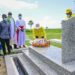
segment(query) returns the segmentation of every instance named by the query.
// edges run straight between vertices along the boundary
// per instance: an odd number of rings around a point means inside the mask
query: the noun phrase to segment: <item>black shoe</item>
[[[14,49],[17,49],[17,45],[15,43],[14,45]]]
[[[10,50],[12,50],[12,46],[10,46]]]

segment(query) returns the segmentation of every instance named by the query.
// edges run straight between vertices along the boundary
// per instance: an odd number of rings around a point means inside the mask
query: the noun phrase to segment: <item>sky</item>
[[[34,25],[38,23],[42,26],[52,28],[61,28],[61,22],[64,18],[65,19],[66,14],[65,16],[65,10],[68,8],[72,9],[75,14],[75,1],[73,0],[0,0],[0,17],[0,19],[2,14],[4,14],[2,13],[7,14],[9,11],[13,13],[13,17],[16,21],[18,18],[18,14],[21,13],[22,13],[23,17],[23,18],[26,22],[26,27],[29,28],[28,21],[31,20],[35,23],[34,24],[33,26],[36,26]]]

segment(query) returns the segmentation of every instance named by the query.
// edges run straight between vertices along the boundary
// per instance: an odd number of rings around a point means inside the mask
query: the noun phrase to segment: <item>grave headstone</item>
[[[74,17],[70,19],[62,22],[62,61],[63,63],[70,62],[74,60],[75,60],[75,17]]]

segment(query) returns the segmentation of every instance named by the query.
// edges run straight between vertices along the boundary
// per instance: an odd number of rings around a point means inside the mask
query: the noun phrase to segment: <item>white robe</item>
[[[21,46],[25,45],[25,31],[21,31],[19,28],[21,27],[18,26],[24,26],[24,30],[26,28],[25,24],[26,25],[24,20],[18,20],[17,19],[16,24],[17,29],[19,29],[18,37],[17,46]]]
[[[11,40],[10,41],[10,45],[13,45],[15,40],[15,22],[13,18],[10,18],[10,34]]]

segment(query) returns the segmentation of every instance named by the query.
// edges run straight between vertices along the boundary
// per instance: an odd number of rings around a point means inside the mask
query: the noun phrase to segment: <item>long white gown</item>
[[[13,18],[10,18],[10,37],[11,37],[10,41],[10,45],[13,45],[15,41],[15,22]]]
[[[20,19],[16,21],[16,26],[19,31],[18,34],[17,38],[18,36],[17,46],[21,46],[25,45],[25,31],[26,25],[24,20]],[[23,32],[20,28],[20,26],[23,26],[24,27],[24,31]]]

